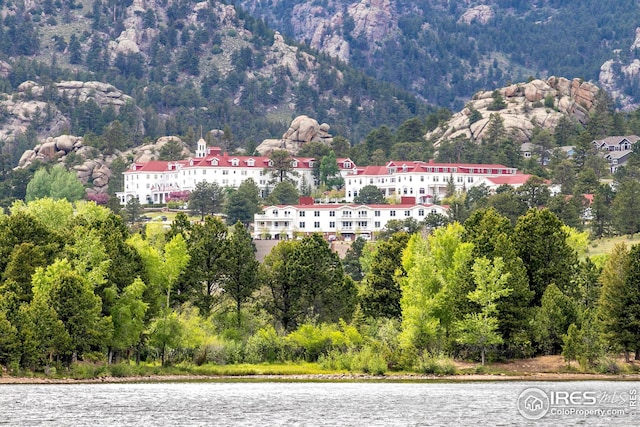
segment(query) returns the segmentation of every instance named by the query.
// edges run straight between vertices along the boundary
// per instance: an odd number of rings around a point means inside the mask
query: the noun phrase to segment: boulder
[[[57,149],[68,153],[74,149],[74,145],[78,139],[77,137],[73,137],[69,135],[62,135],[54,139]]]
[[[277,149],[284,149],[295,155],[303,145],[312,142],[320,142],[328,145],[333,141],[332,136],[329,134],[330,126],[324,122],[321,126],[316,120],[305,115],[302,115],[295,118],[286,132],[285,132],[280,140],[272,139],[265,140],[258,146],[256,150],[263,155],[265,155]]]
[[[38,155],[41,156],[46,159],[53,159],[56,155],[57,150],[55,142],[51,141],[52,142],[46,142],[42,144],[38,152]]]

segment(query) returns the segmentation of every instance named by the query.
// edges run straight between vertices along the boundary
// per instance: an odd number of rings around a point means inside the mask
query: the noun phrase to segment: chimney
[[[300,196],[299,200],[299,204],[302,205],[312,205],[314,204],[314,200],[313,197],[305,196]]]

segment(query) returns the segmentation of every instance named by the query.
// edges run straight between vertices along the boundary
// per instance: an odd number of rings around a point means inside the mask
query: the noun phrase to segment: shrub
[[[386,361],[380,352],[376,351],[370,346],[365,346],[353,356],[350,368],[351,371],[359,371],[376,375],[381,375],[388,371],[388,367]]]
[[[218,365],[222,365],[240,363],[244,360],[244,348],[242,342],[231,340],[220,340],[214,339],[213,341],[202,346],[197,353],[194,359],[194,363],[197,365],[202,365],[206,363],[212,363]]]
[[[456,373],[456,368],[452,359],[443,354],[439,353],[433,354],[425,350],[422,354],[418,361],[417,370],[422,373],[440,375],[452,375]]]
[[[322,355],[318,358],[318,362],[320,366],[324,369],[331,370],[351,370],[351,366],[353,358],[353,354],[352,351],[342,351],[334,349],[330,351],[327,355]]]
[[[324,352],[328,351],[332,344],[331,335],[334,331],[325,326],[321,327],[317,327],[309,324],[303,324],[296,331],[292,332],[287,336],[287,340],[291,345],[294,356],[303,358],[307,361],[317,361],[319,356]]]
[[[285,343],[283,337],[279,336],[272,326],[268,326],[259,330],[252,336],[248,340],[245,347],[245,360],[250,363],[270,362],[283,361],[285,353]]]
[[[109,366],[109,370],[111,374],[111,376],[116,377],[129,377],[135,375],[135,369],[127,362],[121,362],[123,363],[114,364]]]
[[[606,374],[618,375],[621,371],[621,368],[615,360],[607,358],[604,358],[599,361],[597,367],[599,373]]]

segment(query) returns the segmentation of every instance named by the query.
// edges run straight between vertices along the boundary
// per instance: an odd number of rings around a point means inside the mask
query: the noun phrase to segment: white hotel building
[[[117,193],[122,205],[134,198],[138,198],[142,204],[161,204],[166,203],[171,193],[176,193],[193,190],[199,182],[216,183],[220,186],[237,188],[246,179],[252,178],[259,188],[264,197],[274,185],[270,183],[272,178],[267,170],[272,164],[268,156],[239,156],[226,154],[218,147],[207,147],[204,139],[199,139],[195,158],[178,161],[150,161],[146,163],[133,163],[124,174],[124,191]],[[292,168],[297,174],[294,178],[299,189],[305,183],[313,188],[315,187],[313,173],[315,158],[293,157]],[[343,177],[352,172],[355,166],[351,159],[337,159],[340,172]]]
[[[518,173],[517,169],[495,164],[462,164],[436,163],[432,160],[428,162],[414,161],[391,161],[383,166],[374,166],[358,167],[345,177],[345,197],[347,202],[352,202],[354,198],[364,186],[373,185],[379,188],[387,198],[401,198],[412,197],[416,203],[430,203],[445,197],[449,181],[452,180],[456,191],[460,192],[482,183],[491,186],[493,177],[502,184],[508,184],[516,187],[521,185],[531,176]]]
[[[263,212],[254,215],[253,234],[255,239],[290,239],[300,235],[319,233],[329,239],[340,236],[348,240],[354,239],[360,236],[369,239],[373,237],[375,232],[381,231],[390,220],[403,220],[412,218],[419,222],[432,212],[447,216],[447,208],[439,205],[409,203],[406,199],[402,204],[391,205],[323,204],[313,204],[312,200],[308,200],[306,205],[303,199],[301,205],[281,205],[264,207]]]

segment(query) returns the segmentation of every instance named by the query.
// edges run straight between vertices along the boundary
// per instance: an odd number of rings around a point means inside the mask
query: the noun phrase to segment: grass
[[[103,363],[78,363],[73,365],[68,369],[52,369],[48,375],[42,373],[42,377],[55,378],[70,378],[80,380],[86,380],[113,377],[119,378],[149,376],[235,376],[258,375],[309,375],[332,374],[342,374],[346,371],[324,369],[317,363],[308,363],[304,362],[296,363],[276,363],[248,364],[250,363],[222,365],[207,364],[199,366],[186,363],[162,367],[157,364],[142,363],[138,365],[132,362],[123,362],[110,365]]]
[[[588,247],[588,251],[587,255],[590,256],[602,255],[611,253],[615,245],[619,243],[624,243],[629,246],[640,243],[640,232],[630,237],[628,235],[622,236],[618,236],[609,238],[605,238],[594,240],[590,243]]]

